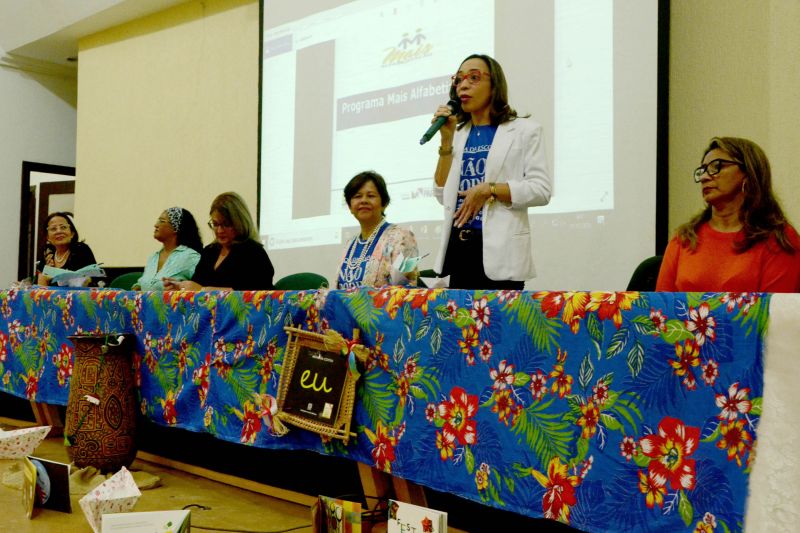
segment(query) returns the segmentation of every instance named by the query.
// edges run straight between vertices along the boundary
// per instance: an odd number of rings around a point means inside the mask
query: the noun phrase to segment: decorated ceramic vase
[[[67,449],[70,458],[77,467],[93,466],[104,472],[115,472],[124,466],[129,467],[136,455],[135,435],[136,429],[136,393],[132,367],[133,337],[112,335],[82,335],[68,337],[75,345],[73,368],[65,422],[65,437],[69,445]]]

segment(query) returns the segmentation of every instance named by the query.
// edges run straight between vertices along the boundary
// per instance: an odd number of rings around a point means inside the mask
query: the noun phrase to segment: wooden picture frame
[[[324,335],[292,327],[285,327],[288,337],[278,391],[278,413],[274,415],[282,421],[313,432],[343,440],[346,445],[350,437],[355,435],[350,430],[355,401],[357,380],[360,374],[352,371],[349,359],[352,347],[340,334],[330,331]],[[361,354],[358,358],[363,362],[364,358]]]

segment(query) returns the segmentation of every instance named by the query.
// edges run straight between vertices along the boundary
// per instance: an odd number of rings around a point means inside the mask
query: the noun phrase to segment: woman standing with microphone
[[[499,63],[487,55],[472,54],[465,59],[452,79],[451,98],[460,102],[462,108],[456,111],[445,105],[439,107],[433,117],[449,117],[440,130],[441,145],[434,177],[436,198],[444,205],[445,215],[442,241],[435,267],[443,276],[450,275],[450,288],[499,290],[508,289],[523,290],[525,280],[535,277],[528,213],[528,207],[546,205],[550,199],[552,181],[547,168],[541,124],[531,119],[519,116],[509,105],[506,79]]]

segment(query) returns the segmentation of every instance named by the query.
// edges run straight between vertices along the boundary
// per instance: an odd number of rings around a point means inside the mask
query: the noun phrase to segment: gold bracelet
[[[496,186],[496,182],[491,182],[490,185],[490,203],[492,203],[497,200]]]
[[[452,155],[453,151],[453,147],[452,146],[446,147],[440,146],[438,152],[439,156],[443,156]]]

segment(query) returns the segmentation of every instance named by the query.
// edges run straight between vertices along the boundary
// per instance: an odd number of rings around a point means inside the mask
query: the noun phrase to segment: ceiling
[[[188,0],[0,0],[0,64],[14,68],[33,69],[53,69],[65,72],[76,69],[79,39],[115,26],[164,10]]]

